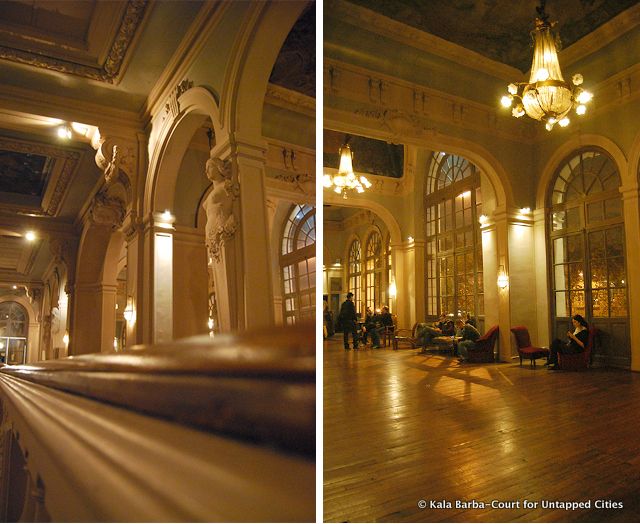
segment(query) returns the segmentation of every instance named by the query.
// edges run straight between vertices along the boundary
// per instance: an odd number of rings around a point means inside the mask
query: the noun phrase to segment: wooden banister
[[[16,514],[15,505],[23,504],[22,513],[42,507],[39,513],[57,521],[315,521],[315,384],[314,327],[307,325],[233,336],[199,337],[166,345],[141,348],[118,354],[92,354],[24,366],[6,366],[0,370],[0,392],[3,451],[0,510],[3,516]],[[26,501],[10,501],[7,486],[16,467],[6,451],[11,448],[20,450],[30,475]],[[41,492],[42,504],[27,497]]]

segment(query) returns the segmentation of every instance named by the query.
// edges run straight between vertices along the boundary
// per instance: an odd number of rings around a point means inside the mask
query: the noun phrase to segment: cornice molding
[[[139,133],[143,131],[142,124],[136,113],[112,108],[107,106],[49,94],[45,96],[41,92],[5,85],[0,92],[0,106],[9,110],[37,115],[45,115],[67,121],[73,121],[96,126],[107,125],[111,128],[120,130],[126,135]]]
[[[303,114],[315,118],[316,114],[316,106],[315,99],[301,93],[270,83],[267,88],[265,103]]]
[[[377,130],[379,138],[394,143],[403,143],[406,136],[423,136],[439,134],[440,123],[486,133],[520,143],[531,143],[535,132],[533,123],[517,120],[499,110],[498,106],[489,106],[457,96],[332,59],[325,59],[324,78],[325,116],[332,111],[332,98],[348,99],[351,106],[349,110],[342,109],[338,110],[349,115],[345,119],[350,123],[369,121],[368,126]]]
[[[325,9],[331,12],[335,16],[357,27],[363,27],[376,34],[389,38],[398,42],[446,59],[456,63],[509,82],[513,81],[513,77],[518,78],[523,74],[516,68],[490,59],[480,54],[466,48],[384,16],[366,8],[350,3],[345,0],[328,0],[325,5]]]

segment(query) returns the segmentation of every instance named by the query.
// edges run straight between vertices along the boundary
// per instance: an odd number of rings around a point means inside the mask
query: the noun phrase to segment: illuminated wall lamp
[[[504,266],[501,265],[498,274],[497,280],[497,284],[500,289],[504,289],[508,287],[509,283],[509,278],[505,271]]]
[[[397,289],[395,281],[392,281],[389,287],[389,296],[391,299],[395,299],[397,296]]]
[[[129,296],[128,295],[126,306],[123,312],[123,316],[125,320],[129,323],[133,320],[135,314],[135,310],[133,304],[133,297]]]
[[[62,339],[65,346],[66,347],[68,347],[69,343],[69,335],[68,331],[66,331]]]

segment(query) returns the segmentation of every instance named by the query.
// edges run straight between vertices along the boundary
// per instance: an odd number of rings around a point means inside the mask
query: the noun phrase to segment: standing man
[[[357,318],[355,306],[353,299],[353,293],[349,292],[347,294],[347,299],[342,303],[339,315],[339,319],[343,329],[344,345],[344,350],[350,350],[348,338],[349,333],[352,333],[353,343],[353,350],[357,349],[358,347],[357,324],[356,326]]]

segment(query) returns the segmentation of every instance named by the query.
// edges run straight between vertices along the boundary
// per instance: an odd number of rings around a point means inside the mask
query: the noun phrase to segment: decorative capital
[[[90,210],[90,218],[93,223],[97,225],[110,227],[115,230],[122,226],[126,211],[124,203],[118,198],[108,196],[103,192],[96,194]]]
[[[167,114],[171,114],[172,117],[175,118],[180,114],[180,108],[179,99],[185,92],[193,87],[193,82],[187,79],[183,79],[173,90],[169,96],[166,104],[165,105],[165,109]]]

